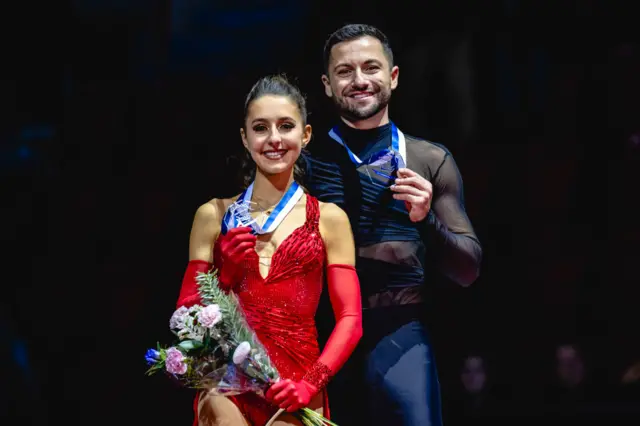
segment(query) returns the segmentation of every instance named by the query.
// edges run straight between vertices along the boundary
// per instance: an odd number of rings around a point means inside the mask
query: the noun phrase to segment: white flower
[[[182,306],[173,313],[170,320],[170,329],[175,330],[180,330],[185,327],[185,323],[188,317],[189,311],[186,307]]]
[[[181,340],[188,339],[196,340],[202,342],[206,331],[206,329],[197,323],[196,318],[202,310],[202,306],[198,305],[195,305],[189,308],[181,307],[175,311],[170,320],[170,328]]]
[[[196,340],[200,342],[202,342],[205,334],[206,329],[204,327],[198,326],[194,326],[189,329],[186,334],[186,338]]]
[[[234,364],[238,365],[244,362],[251,351],[251,347],[248,341],[244,341],[238,345],[238,346],[235,350],[232,357]]]
[[[222,319],[222,315],[219,307],[216,303],[205,307],[198,313],[198,319],[200,324],[205,327],[210,328],[216,324]]]

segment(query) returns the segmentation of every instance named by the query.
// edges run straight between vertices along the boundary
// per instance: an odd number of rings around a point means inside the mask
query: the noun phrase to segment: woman
[[[297,164],[301,151],[311,140],[312,128],[307,123],[305,100],[298,89],[281,76],[269,76],[261,79],[253,86],[245,102],[244,124],[240,131],[243,144],[251,160],[252,168],[245,181],[249,185],[243,194],[232,199],[214,199],[199,208],[194,219],[190,241],[190,258],[177,306],[188,306],[200,302],[194,280],[197,273],[209,270],[212,265],[219,271],[219,281],[224,288],[236,293],[249,322],[264,345],[283,379],[270,387],[264,399],[251,393],[228,398],[201,393],[194,404],[199,425],[264,425],[281,408],[291,412],[307,406],[329,416],[325,387],[328,381],[342,366],[353,351],[362,334],[360,287],[354,267],[355,253],[353,237],[347,215],[334,204],[324,203],[305,193],[295,179],[301,177],[301,169]],[[250,227],[230,227],[228,207],[240,197],[260,204],[268,217],[262,227],[268,231],[254,236]],[[314,318],[322,289],[324,273],[327,277],[328,290],[336,317],[336,325],[322,353],[319,349]],[[286,413],[276,419],[274,425],[301,424],[290,414]]]

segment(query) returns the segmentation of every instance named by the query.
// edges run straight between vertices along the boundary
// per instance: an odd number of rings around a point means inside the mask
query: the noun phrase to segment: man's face
[[[328,75],[322,75],[326,95],[332,99],[339,110],[339,113],[349,121],[361,121],[372,117],[381,111],[388,105],[392,91],[397,87],[399,70],[397,66],[391,68],[382,45],[378,39],[369,36],[365,36],[354,40],[339,43],[333,46],[328,67]]]

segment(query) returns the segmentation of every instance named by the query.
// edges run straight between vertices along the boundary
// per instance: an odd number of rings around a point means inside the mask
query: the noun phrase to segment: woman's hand
[[[295,381],[288,379],[279,381],[271,386],[267,391],[265,395],[266,400],[272,404],[289,412],[294,412],[309,405],[310,401],[317,394],[318,389],[304,380],[299,381]]]
[[[257,237],[251,233],[251,227],[238,227],[230,230],[224,235],[220,235],[216,244],[216,250],[218,252],[221,265],[217,265],[219,272],[219,281],[226,289],[231,289],[242,280],[244,272],[243,263],[247,255],[254,251]]]

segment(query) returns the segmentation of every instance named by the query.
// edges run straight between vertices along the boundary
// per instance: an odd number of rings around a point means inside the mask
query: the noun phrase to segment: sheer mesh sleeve
[[[463,181],[455,161],[449,152],[445,150],[444,157],[430,180],[433,186],[433,198],[431,210],[425,221],[426,240],[429,253],[440,271],[459,285],[467,286],[473,283],[479,275],[480,264],[482,257],[482,248],[465,210],[464,204]]]

